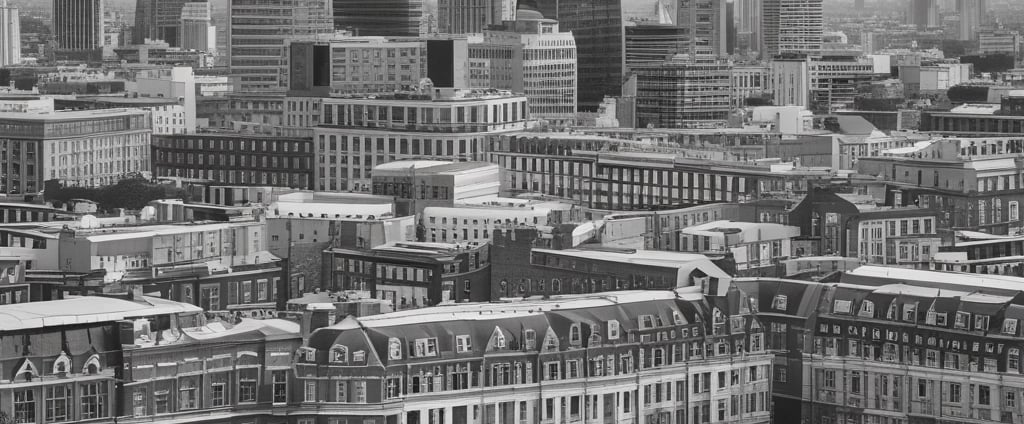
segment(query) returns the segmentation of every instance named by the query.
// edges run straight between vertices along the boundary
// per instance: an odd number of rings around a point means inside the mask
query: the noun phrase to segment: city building
[[[319,126],[314,128],[317,162],[314,169],[315,187],[321,191],[371,191],[371,171],[377,166],[398,160],[415,158],[424,159],[470,161],[486,160],[487,135],[524,129],[528,115],[526,98],[506,92],[491,90],[441,90],[431,94],[408,94],[404,93],[324,98],[319,106],[320,113]]]
[[[1020,58],[1021,40],[1020,34],[1016,31],[983,31],[978,34],[979,44],[979,53],[988,55],[999,54],[1008,55],[1016,59]]]
[[[455,242],[484,243],[489,242],[494,231],[506,225],[551,225],[552,221],[549,215],[557,205],[548,205],[543,204],[528,204],[516,206],[472,205],[463,204],[452,207],[425,207],[421,215],[420,224],[423,228],[424,241],[435,242]]]
[[[735,0],[735,12],[734,16],[736,32],[736,44],[739,53],[750,52],[757,52],[761,48],[762,26],[762,0]]]
[[[415,37],[421,35],[421,23],[424,13],[424,2],[420,0],[328,0],[333,2],[333,27],[339,30],[347,31],[359,36],[378,36]]]
[[[949,234],[939,234],[939,212],[932,210],[927,210],[915,207],[881,208],[877,210],[869,210],[860,212],[857,217],[851,221],[851,246],[857,245],[856,256],[851,249],[850,256],[855,256],[864,264],[892,265],[918,267],[929,262],[939,252],[944,239],[949,239]]]
[[[806,192],[810,181],[831,175],[828,170],[803,170],[786,164],[766,165],[739,161],[743,150],[710,159],[671,150],[629,151],[639,143],[626,140],[611,141],[591,136],[571,137],[560,134],[541,134],[531,133],[494,137],[488,154],[491,162],[501,166],[501,195],[533,193],[569,200],[585,208],[615,211],[632,211],[656,208],[679,208],[715,202],[744,202],[771,196]],[[718,133],[706,134],[707,138],[723,144],[730,143],[746,144],[757,139],[762,142],[772,137],[757,129],[749,138],[741,135],[723,140]],[[684,134],[697,146],[707,142],[699,135]],[[764,149],[763,144],[752,150]]]
[[[64,54],[68,59],[92,57],[103,46],[104,34],[103,16],[104,18],[103,0],[56,0],[52,1],[53,9],[53,34],[55,42],[55,47],[59,54]]]
[[[823,39],[823,17],[822,0],[762,0],[761,30],[763,35],[762,40],[761,55],[765,58],[772,58],[777,55],[788,53],[808,55],[821,54]]]
[[[213,4],[204,2],[189,2],[183,4],[180,18],[181,22],[179,34],[181,48],[187,50],[194,50],[212,53],[216,52],[217,46],[217,28],[213,23]]]
[[[690,34],[689,28],[678,26],[672,23],[657,23],[643,22],[625,26],[624,57],[625,65],[629,69],[637,65],[663,62],[679,54],[686,54],[691,51]]]
[[[523,92],[527,98],[529,116],[533,119],[542,119],[558,123],[573,123],[576,117],[578,90],[577,84],[578,68],[576,44],[572,32],[560,32],[558,20],[545,19],[536,8],[528,8],[526,2],[519,2],[515,23],[507,22],[503,32],[486,31],[484,35],[484,43],[501,45],[506,38],[513,42],[512,50],[517,53],[512,59],[512,83],[491,80],[489,86],[494,88],[509,89],[516,93]]]
[[[154,127],[156,133],[194,133],[197,128],[196,82],[192,67],[175,66],[168,69],[154,69],[141,71],[136,74],[133,82],[127,83],[127,91],[140,98],[158,98],[176,100],[183,110],[179,115],[165,116],[164,119],[170,119],[172,122],[163,122],[162,125],[175,129],[169,130]]]
[[[765,352],[763,328],[747,308],[724,300],[705,304],[698,293],[665,291],[660,292],[624,291],[602,294],[523,299],[504,303],[455,305],[349,319],[316,329],[304,344],[294,367],[303,398],[294,405],[295,416],[312,421],[322,414],[338,419],[414,423],[472,423],[474,411],[480,421],[498,423],[541,422],[700,422],[769,423],[772,354]],[[365,411],[353,411],[352,403],[365,407]]]
[[[44,181],[57,180],[66,185],[91,187],[116,183],[122,177],[132,173],[148,174],[150,169],[150,156],[151,118],[146,111],[132,109],[57,112],[46,114],[0,113],[0,131],[7,136],[0,145],[6,153],[6,169],[0,177],[0,191],[9,194],[33,194],[42,190]]]
[[[571,32],[575,40],[577,52],[578,80],[578,110],[582,112],[595,112],[607,96],[618,96],[622,94],[624,74],[624,23],[622,2],[617,0],[602,1],[576,0],[566,0],[557,2],[543,2],[539,5],[542,16],[558,21],[562,31]]]
[[[739,108],[752,105],[748,104],[748,99],[764,99],[771,95],[771,88],[770,84],[772,79],[771,68],[766,65],[733,65],[731,68],[731,104],[733,108]]]
[[[152,141],[152,171],[155,178],[172,179],[206,180],[213,184],[270,186],[312,189],[314,156],[312,138],[289,138],[252,134],[218,133],[198,133],[193,134],[155,135]]]
[[[681,55],[659,64],[644,64],[632,66],[630,70],[636,74],[636,114],[638,127],[659,128],[721,128],[725,126],[729,118],[731,107],[731,72],[729,64],[721,61],[700,61],[691,56]]]
[[[934,254],[926,268],[937,271],[956,272],[1024,277],[1024,261],[1021,260],[1024,237],[1020,236],[1018,230],[1017,235],[1009,236],[999,236],[984,234],[971,234],[979,237],[960,240],[960,236],[953,245],[940,246],[938,253]]]
[[[811,59],[808,68],[811,83],[810,90],[810,109],[827,113],[844,109],[853,109],[856,96],[860,87],[870,82],[876,75],[874,65],[869,61],[850,56],[842,57],[831,56],[818,59]]]
[[[438,14],[437,21],[437,31],[441,34],[475,34],[482,33],[488,26],[501,24],[504,19],[503,1],[497,0],[440,0],[437,5]],[[524,1],[518,3],[522,5]]]
[[[8,0],[2,0],[0,3],[0,37],[0,66],[6,66],[17,65],[21,63],[21,36],[19,8],[8,5]]]
[[[371,298],[383,300],[389,303],[393,310],[415,309],[455,302],[485,302],[492,299],[490,276],[490,250],[488,244],[397,242],[369,248],[334,248],[324,251],[324,272],[321,286],[335,290],[365,292]]]
[[[186,110],[184,105],[175,98],[154,97],[80,96],[73,99],[59,99],[54,103],[60,110],[88,110],[111,109],[123,109],[128,108],[146,111],[151,118],[151,126],[153,135],[162,134],[183,134],[195,131],[186,126]]]
[[[792,256],[791,239],[800,235],[800,228],[776,223],[760,223],[725,221],[713,221],[680,229],[676,235],[680,251],[718,255],[729,252],[735,262],[737,276],[776,276],[780,275],[779,264]]]
[[[121,414],[124,399],[123,346],[164,344],[182,329],[197,326],[202,318],[202,310],[196,307],[151,297],[142,297],[134,301],[108,297],[81,297],[72,299],[1,305],[3,318],[0,335],[4,339],[24,341],[23,349],[13,349],[3,357],[3,367],[11,371],[0,387],[0,396],[8,400],[0,409],[11,421],[16,423],[113,421]]]
[[[231,74],[237,78],[238,92],[284,92],[287,81],[281,78],[287,67],[286,39],[328,35],[333,33],[330,16],[330,0],[231,0],[229,12],[231,18],[227,54]]]
[[[491,294],[496,298],[593,293],[632,289],[655,290],[671,290],[682,287],[699,287],[705,293],[725,293],[732,277],[718,265],[726,265],[722,255],[716,255],[715,261],[702,254],[636,249],[617,248],[587,243],[598,233],[592,224],[566,224],[545,228],[511,224],[493,233],[491,247]]]
[[[421,216],[425,208],[432,206],[449,207],[472,201],[482,201],[497,197],[499,189],[499,176],[500,170],[497,165],[485,162],[455,162],[420,160],[405,160],[382,164],[373,168],[372,191],[375,195],[390,196],[394,199],[397,213],[402,216],[409,215]]]
[[[959,40],[974,40],[978,39],[978,32],[981,25],[987,21],[986,14],[987,16],[986,0],[956,0],[956,11],[959,16],[957,36]]]
[[[772,104],[776,106],[798,106],[810,109],[811,80],[810,71],[810,60],[806,58],[780,58],[770,61],[771,80],[770,81],[773,99]]]
[[[289,63],[288,72],[288,89],[292,96],[309,95],[322,96],[364,93],[382,93],[406,90],[419,84],[421,80],[428,77],[428,47],[432,43],[423,40],[391,39],[380,37],[336,37],[328,41],[312,41],[296,40],[288,44]]]
[[[133,29],[131,43],[136,44],[143,44],[148,40],[159,40],[167,43],[172,47],[183,47],[182,40],[182,19],[184,6],[190,0],[136,0],[135,9],[135,25]]]
[[[906,17],[905,22],[910,25],[914,25],[919,29],[924,29],[940,27],[940,20],[939,9],[937,0],[912,0],[907,3]]]
[[[883,178],[887,185],[886,201],[894,206],[917,205],[923,208],[933,208],[941,212],[940,226],[953,229],[982,231],[1000,235],[1013,234],[1020,228],[1019,204],[1023,199],[1021,193],[1021,171],[1018,159],[1024,151],[1023,139],[1005,137],[981,138],[946,138],[918,144],[910,148],[891,150],[880,156],[859,158],[858,172]]]
[[[732,19],[725,2],[717,1],[692,1],[679,3],[676,7],[675,25],[685,30],[689,35],[685,52],[693,57],[711,56],[716,57],[727,57],[729,53],[727,43],[729,36],[727,30],[730,25],[726,22]]]

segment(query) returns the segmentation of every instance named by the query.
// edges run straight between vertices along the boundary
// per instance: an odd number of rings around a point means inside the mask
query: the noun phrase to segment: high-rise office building
[[[920,29],[937,27],[941,24],[938,5],[936,0],[910,0],[907,5],[906,22],[908,24],[915,25]]]
[[[971,40],[976,39],[980,27],[984,22],[985,17],[987,13],[987,3],[983,0],[957,0],[957,11],[959,15],[959,23],[958,40]]]
[[[562,122],[573,122],[577,108],[577,52],[573,33],[560,31],[558,22],[544,17],[534,6],[525,1],[520,1],[514,28],[519,35],[522,52],[522,82],[520,87],[514,87],[514,91],[526,93],[530,117]]]
[[[730,113],[731,77],[730,66],[723,61],[694,61],[692,57],[682,55],[667,62],[638,65],[631,69],[637,76],[636,89],[636,113],[639,127],[670,128],[718,128],[725,127]]]
[[[624,33],[622,0],[548,0],[539,4],[539,9],[543,16],[559,21],[561,30],[572,32],[575,39],[578,57],[578,103],[580,111],[597,111],[605,96],[620,96],[622,92],[622,84],[624,69]]]
[[[501,23],[504,14],[502,0],[438,0],[438,32],[442,34],[459,34],[480,33],[488,26]]]
[[[688,53],[695,56],[717,56],[722,57],[727,56],[727,9],[725,1],[691,1],[678,3],[676,13],[676,26],[683,28],[687,28],[690,35]]]
[[[330,16],[330,0],[230,0],[230,24],[228,52],[231,73],[237,78],[238,91],[283,92],[286,84],[282,77],[286,70],[285,39],[314,38],[318,35],[327,35],[333,33]]]
[[[204,2],[192,2],[183,4],[181,15],[181,27],[179,32],[181,41],[181,46],[183,49],[204,51],[205,52],[214,52],[216,49],[216,37],[217,29],[212,20],[212,4]]]
[[[83,51],[99,49],[102,45],[104,37],[103,16],[104,0],[53,0],[53,33],[58,51]]]
[[[181,16],[183,5],[190,0],[136,0],[135,27],[133,31],[133,43],[142,44],[146,39],[166,41],[171,47],[181,47],[180,35],[181,25]]]
[[[766,57],[790,53],[814,55],[821,52],[823,34],[824,30],[822,0],[762,0],[762,32],[763,36],[761,54]]]
[[[423,0],[333,0],[333,11],[334,27],[339,30],[348,30],[359,36],[420,36],[420,28],[424,5]],[[458,2],[468,7],[470,3],[488,0],[466,0]]]
[[[741,52],[756,51],[760,48],[761,38],[761,24],[762,0],[735,0],[735,13],[734,18],[736,23],[737,39],[737,49]]]
[[[15,7],[10,7],[7,0],[0,0],[0,66],[5,66],[21,63],[20,38],[20,32],[19,9]]]

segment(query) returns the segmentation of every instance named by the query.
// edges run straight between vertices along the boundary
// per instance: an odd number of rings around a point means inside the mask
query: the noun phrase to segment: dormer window
[[[607,321],[607,338],[610,340],[615,340],[619,339],[620,329],[619,322],[615,320]]]
[[[402,345],[400,340],[396,338],[390,338],[388,346],[389,359],[395,360],[402,359]]]
[[[913,322],[917,320],[916,313],[916,304],[903,304],[903,320],[909,322]]]
[[[502,331],[496,326],[492,336],[492,344],[494,348],[499,349],[506,349],[506,340],[504,335]]]
[[[897,319],[897,306],[896,302],[892,302],[889,306],[886,316],[886,318],[890,320],[894,320]]]
[[[958,329],[967,329],[969,324],[970,318],[970,313],[966,312],[957,312],[954,325]]]
[[[861,305],[861,309],[858,315],[864,317],[873,318],[874,314],[875,306],[873,302],[869,300],[863,300]]]
[[[848,314],[851,312],[851,308],[852,302],[848,300],[835,300],[834,305],[833,314]]]
[[[773,297],[772,306],[773,309],[779,311],[784,311],[788,310],[788,299],[786,295],[777,295]]]
[[[308,362],[315,362],[316,360],[316,350],[317,349],[308,347],[303,349],[303,356],[305,361]]]
[[[683,317],[679,311],[672,311],[674,325],[681,325],[685,324]]]
[[[1012,335],[1016,335],[1017,325],[1017,319],[1006,318],[1003,322],[1002,331],[1003,334]]]
[[[52,374],[60,376],[64,376],[70,372],[72,364],[70,359],[66,353],[62,352],[60,356],[56,359],[53,365]]]
[[[725,320],[724,314],[717,308],[713,308],[713,324],[716,325],[724,324]]]
[[[592,324],[590,330],[590,334],[588,342],[588,347],[596,346],[601,344],[600,328],[598,324]]]
[[[638,317],[639,327],[641,330],[654,328],[655,324],[654,323],[654,319],[652,315],[642,315]]]
[[[463,353],[471,351],[472,347],[471,344],[471,340],[469,335],[460,335],[456,337],[456,353]]]
[[[582,337],[581,336],[581,330],[579,324],[572,324],[570,327],[570,333],[569,340],[571,345],[577,345],[581,344]]]
[[[365,351],[361,350],[354,352],[352,356],[352,361],[355,362],[364,362],[365,360]],[[399,356],[400,354],[400,347],[399,349]]]
[[[348,359],[348,351],[346,346],[335,344],[337,345],[332,346],[330,353],[330,362],[335,363],[347,363]]]
[[[976,330],[987,331],[989,327],[989,316],[985,315],[977,315],[975,318],[975,324],[974,329]]]
[[[943,312],[941,313],[936,313],[935,321],[935,325],[944,327],[948,325],[947,322],[947,313]]]
[[[529,350],[535,349],[536,345],[536,334],[534,330],[530,329],[525,331],[525,336],[524,336],[526,344],[526,349]]]
[[[420,338],[415,340],[412,351],[414,357],[432,357],[437,356],[437,342],[436,338]]]

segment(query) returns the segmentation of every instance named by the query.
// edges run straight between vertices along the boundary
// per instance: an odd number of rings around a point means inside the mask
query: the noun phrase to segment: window
[[[401,396],[401,377],[387,377],[385,384],[385,399],[392,399],[397,398]]]
[[[823,386],[827,389],[836,389],[836,374],[834,370],[823,370]]]
[[[1002,333],[1010,335],[1015,335],[1017,327],[1017,319],[1005,318],[1003,324],[1002,329]]]
[[[851,375],[850,385],[850,389],[851,393],[858,394],[861,392],[861,373],[858,371],[853,371]]]
[[[81,385],[81,419],[94,419],[106,417],[107,391],[107,384],[104,382],[95,382],[91,383],[86,383]]]
[[[978,404],[983,405],[991,405],[991,400],[990,395],[991,397],[990,387],[986,385],[978,385]]]
[[[348,359],[347,347],[342,345],[333,345],[330,351],[330,362],[335,363],[346,363]]]
[[[198,390],[193,379],[179,379],[178,397],[179,401],[178,408],[180,410],[185,410],[196,409],[198,406]]]
[[[257,370],[253,369],[244,369],[239,371],[238,394],[238,402],[256,402],[257,382]]]
[[[28,389],[26,390],[18,390],[14,392],[14,407],[13,422],[17,424],[24,423],[36,423],[36,407],[33,390]]]
[[[46,387],[45,392],[45,418],[47,422],[54,422],[67,421],[70,417],[68,405],[68,401],[71,396],[70,386],[64,385],[56,385]]]
[[[437,356],[437,342],[436,338],[422,338],[417,340],[416,338],[411,356],[416,357],[430,357]]]
[[[335,402],[347,402],[347,381],[339,381],[341,380],[335,382]]]
[[[917,318],[916,315],[916,304],[903,304],[903,320],[909,322],[915,322]]]
[[[1020,360],[1020,350],[1017,348],[1011,348],[1008,350],[1007,363],[1007,372],[1019,372]]]
[[[938,351],[934,350],[926,350],[926,359],[925,366],[929,367],[933,367],[933,368],[938,366]]]
[[[211,387],[211,402],[214,407],[224,406],[226,397],[225,394],[226,387],[224,383],[214,383]]]
[[[874,305],[872,301],[867,300],[863,300],[861,305],[861,309],[858,316],[867,317],[874,317]]]
[[[278,370],[272,372],[272,379],[273,403],[286,403],[288,399],[288,388],[287,390],[288,382],[288,370]]]
[[[966,312],[957,312],[954,324],[955,328],[960,329],[964,329],[968,328],[970,316],[970,313]]]
[[[847,300],[835,300],[834,305],[834,314],[849,314],[851,310],[851,301]]]
[[[975,330],[979,330],[986,331],[988,330],[989,317],[986,315],[976,315],[975,318],[975,327],[974,325]]]
[[[569,338],[570,344],[577,345],[581,344],[581,329],[579,324],[572,324],[570,327],[570,333]]]
[[[317,402],[316,385],[316,381],[308,381],[305,383],[304,400],[306,402]]]
[[[619,332],[620,328],[619,326],[619,322],[615,320],[607,321],[607,338],[610,340],[615,340],[619,339]]]
[[[471,351],[472,347],[471,346],[471,340],[469,335],[460,335],[456,337],[456,351],[459,353],[463,353]]]
[[[136,388],[132,394],[132,412],[134,416],[138,417],[147,415],[147,411],[146,390],[141,388]]]
[[[772,308],[776,310],[785,311],[787,310],[787,300],[788,300],[786,295],[776,295],[773,299]]]
[[[1013,390],[1009,390],[1005,392],[1005,397],[1004,406],[1007,408],[1015,408],[1016,404],[1016,394]]]

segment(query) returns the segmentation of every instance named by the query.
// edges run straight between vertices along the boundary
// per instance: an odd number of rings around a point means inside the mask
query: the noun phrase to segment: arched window
[[[330,362],[337,363],[347,363],[348,359],[348,351],[346,346],[336,344],[331,348],[330,355]]]
[[[89,375],[94,375],[98,373],[101,369],[98,355],[92,355],[85,363],[83,367],[82,373]]]
[[[579,324],[572,324],[570,328],[570,344],[577,345],[581,343],[581,330]]]
[[[57,375],[64,375],[70,372],[71,368],[71,362],[70,358],[63,351],[60,356],[55,360],[52,371],[52,374]]]

